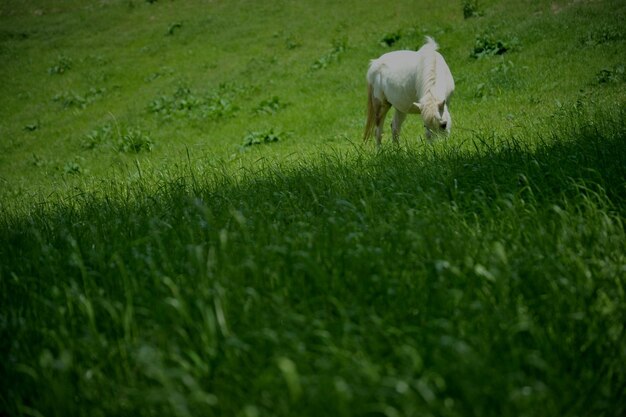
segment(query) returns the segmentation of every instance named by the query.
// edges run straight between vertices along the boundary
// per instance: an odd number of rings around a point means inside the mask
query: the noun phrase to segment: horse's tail
[[[374,131],[376,124],[376,114],[373,99],[373,88],[371,83],[368,83],[367,113],[367,117],[363,139],[366,142],[372,135]]]
[[[425,40],[426,42],[423,46],[423,48],[432,49],[430,50],[436,51],[439,49],[439,45],[437,43],[433,38],[429,36],[425,36]]]

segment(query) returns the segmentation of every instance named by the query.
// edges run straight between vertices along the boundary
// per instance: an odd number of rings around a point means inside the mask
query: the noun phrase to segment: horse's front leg
[[[399,140],[402,123],[403,123],[407,115],[407,114],[400,111],[396,109],[393,120],[391,125],[392,131],[392,137],[395,144],[399,144]]]
[[[432,138],[432,131],[427,127],[425,127],[425,133],[426,139],[430,141]]]

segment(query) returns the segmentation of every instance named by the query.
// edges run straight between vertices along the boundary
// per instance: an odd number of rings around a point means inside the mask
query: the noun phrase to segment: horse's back
[[[401,111],[406,112],[412,111],[412,104],[415,100],[416,96],[416,70],[419,57],[417,52],[400,50],[387,53],[372,61],[367,75],[368,83],[372,86],[374,95],[378,99],[385,100]]]
[[[370,75],[379,74],[389,77],[400,76],[400,75],[414,72],[418,62],[418,53],[414,51],[404,50],[400,50],[398,51],[394,51],[384,54],[377,59],[372,60],[370,66],[368,73],[368,81],[372,81]]]

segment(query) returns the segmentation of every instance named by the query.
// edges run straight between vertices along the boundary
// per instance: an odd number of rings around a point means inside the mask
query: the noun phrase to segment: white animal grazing
[[[437,50],[439,45],[430,37],[426,37],[426,43],[417,51],[397,51],[386,53],[379,58],[371,61],[367,74],[368,90],[367,119],[364,136],[365,141],[375,133],[378,148],[381,144],[383,124],[387,113],[391,106],[396,109],[391,127],[393,140],[397,143],[400,133],[401,126],[408,113],[421,114],[426,131],[426,136],[429,140],[433,133],[450,133],[452,122],[448,107],[450,97],[454,90],[454,81],[450,71],[442,55]]]

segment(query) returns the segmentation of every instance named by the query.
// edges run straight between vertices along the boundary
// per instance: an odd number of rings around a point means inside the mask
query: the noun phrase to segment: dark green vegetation
[[[36,409],[48,415],[467,415],[622,415],[625,410],[624,271],[626,248],[624,232],[626,156],[622,115],[595,125],[589,120],[531,151],[520,141],[473,140],[474,153],[454,147],[389,151],[375,157],[355,151],[323,155],[315,164],[251,167],[237,182],[220,173],[173,169],[149,191],[141,182],[129,188],[105,183],[100,192],[76,194],[66,202],[40,206],[26,216],[2,218],[2,340],[3,408],[27,414]]]
[[[36,2],[0,2],[0,75],[15,82],[2,85],[0,180],[6,185],[0,196],[0,414],[32,416],[198,416],[623,416],[626,412],[626,291],[626,132],[624,104],[625,7],[621,2],[452,2],[448,5],[374,2],[186,2],[160,1],[74,2],[47,8]],[[425,33],[437,38],[456,78],[453,137],[433,143],[413,139],[423,131],[417,119],[408,119],[401,147],[385,146],[380,154],[359,142],[364,116],[364,74],[367,60],[389,49],[419,46]]]

